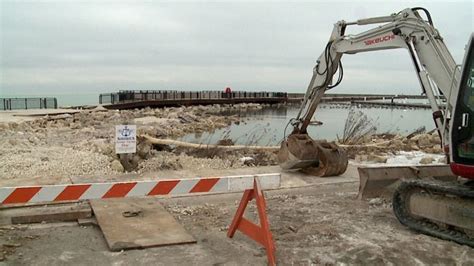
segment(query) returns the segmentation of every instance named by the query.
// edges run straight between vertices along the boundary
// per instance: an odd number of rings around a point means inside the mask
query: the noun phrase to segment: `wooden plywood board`
[[[75,221],[77,220],[91,217],[92,213],[91,209],[88,203],[84,202],[77,203],[54,204],[46,205],[39,205],[20,207],[18,206],[10,208],[2,208],[0,211],[0,225],[9,224],[26,224],[31,223],[54,222],[60,222]]]
[[[120,199],[92,200],[90,203],[99,225],[104,235],[110,250],[114,251],[118,251],[126,249],[151,247],[192,243],[197,242],[174,218],[171,214],[167,212],[159,202],[157,198],[122,198]]]

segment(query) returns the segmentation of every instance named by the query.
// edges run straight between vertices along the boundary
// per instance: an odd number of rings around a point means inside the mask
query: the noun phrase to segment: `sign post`
[[[116,128],[115,141],[115,149],[117,154],[136,153],[136,125],[116,125],[115,130]]]

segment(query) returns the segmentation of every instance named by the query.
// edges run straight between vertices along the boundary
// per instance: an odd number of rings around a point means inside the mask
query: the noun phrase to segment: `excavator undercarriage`
[[[456,182],[447,182],[431,180],[403,180],[394,193],[392,202],[394,212],[399,221],[410,228],[425,234],[431,235],[443,239],[474,247],[474,187]]]

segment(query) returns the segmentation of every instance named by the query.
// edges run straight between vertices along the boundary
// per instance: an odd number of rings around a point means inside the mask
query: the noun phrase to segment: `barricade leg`
[[[254,187],[245,191],[227,234],[228,238],[232,238],[237,230],[238,230],[266,248],[268,263],[270,265],[276,265],[275,254],[275,248],[266,212],[266,204],[263,192],[257,179],[255,177],[254,182]],[[244,217],[243,216],[248,203],[255,198],[260,222],[260,226],[253,223]]]

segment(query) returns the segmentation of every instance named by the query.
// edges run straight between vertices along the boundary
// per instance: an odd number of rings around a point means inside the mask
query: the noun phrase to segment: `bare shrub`
[[[338,138],[339,143],[351,145],[351,144],[355,144],[363,142],[366,139],[375,134],[377,129],[373,120],[368,118],[363,112],[351,109],[345,122],[345,124],[342,139]]]

